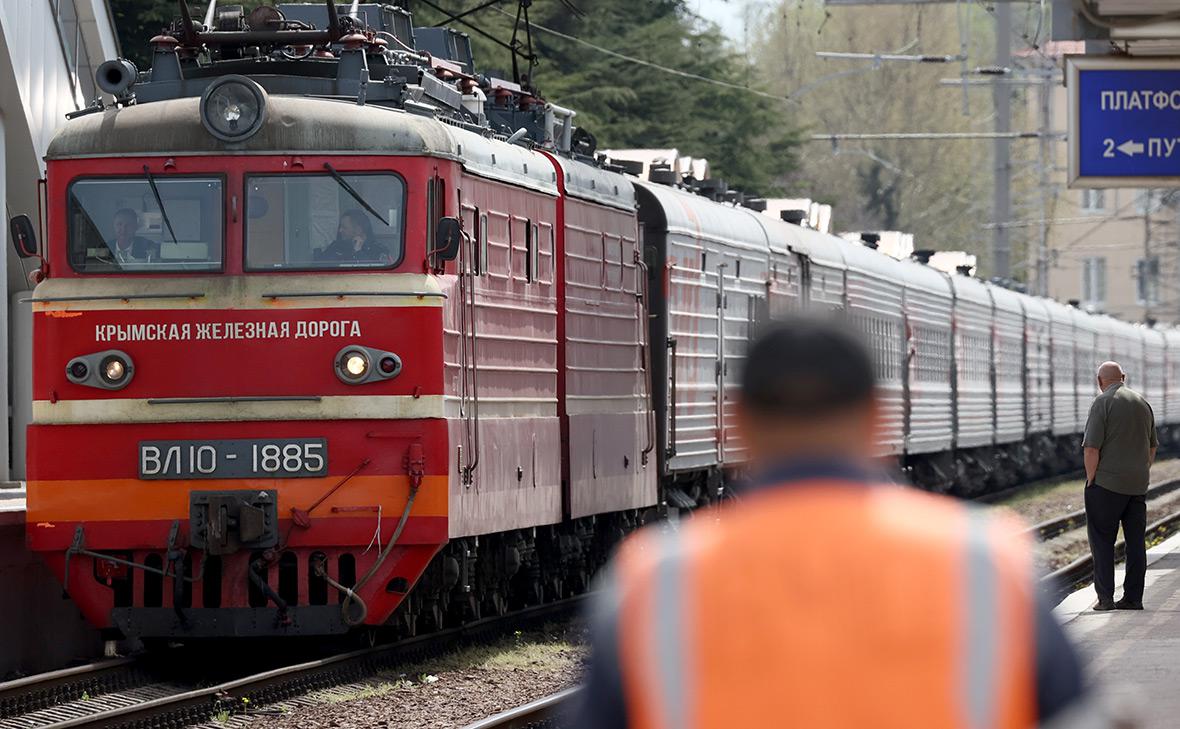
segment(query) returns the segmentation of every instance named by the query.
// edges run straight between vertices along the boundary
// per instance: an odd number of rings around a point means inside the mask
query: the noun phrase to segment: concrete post
[[[1010,189],[1010,142],[1008,138],[997,137],[994,142],[994,191],[993,220],[995,224],[992,252],[992,275],[1003,278],[1009,278],[1011,274],[1010,263],[1010,232],[1006,224],[1011,220]],[[1011,5],[1007,2],[998,2],[995,7],[996,28],[995,51],[997,68],[1008,68],[1011,63]],[[995,110],[995,131],[1002,134],[1010,132],[1010,112],[1011,90],[1009,84],[995,83],[993,87]]]

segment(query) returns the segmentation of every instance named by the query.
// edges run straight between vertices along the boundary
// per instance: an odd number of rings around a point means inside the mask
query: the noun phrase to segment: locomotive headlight
[[[368,368],[368,363],[366,358],[362,355],[358,353],[353,353],[346,358],[345,365],[345,369],[348,375],[359,378],[365,374]]]
[[[100,366],[101,377],[108,386],[119,386],[123,384],[129,374],[130,366],[128,362],[118,355],[111,355],[103,359]]]
[[[370,360],[366,353],[362,350],[354,348],[348,348],[337,356],[337,372],[344,381],[351,383],[358,383],[364,380],[370,369]]]
[[[135,368],[130,356],[119,350],[108,350],[74,357],[66,364],[66,379],[75,384],[109,390],[118,390],[128,386],[135,373]]]
[[[357,385],[391,379],[398,376],[402,369],[402,361],[397,354],[356,344],[345,346],[337,353],[334,362],[334,369],[338,377],[344,382],[351,385]]]
[[[201,98],[200,109],[203,124],[209,133],[220,140],[232,142],[244,141],[260,129],[266,117],[266,92],[255,81],[240,75],[228,75],[214,81],[205,91]]]

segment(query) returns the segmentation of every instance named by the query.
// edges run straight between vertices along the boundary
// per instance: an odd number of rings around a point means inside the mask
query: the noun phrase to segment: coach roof
[[[71,158],[179,155],[354,154],[401,156],[431,156],[459,160],[472,173],[556,194],[556,173],[545,156],[518,145],[512,145],[427,117],[389,108],[357,105],[351,102],[290,96],[269,95],[266,121],[256,134],[242,142],[226,143],[210,135],[200,120],[199,99],[190,97],[135,105],[88,115],[67,122],[50,143],[46,158],[50,160]]]

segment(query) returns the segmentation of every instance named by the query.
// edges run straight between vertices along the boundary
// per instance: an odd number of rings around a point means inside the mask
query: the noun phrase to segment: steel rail
[[[1047,589],[1055,604],[1079,587],[1091,581],[1093,576],[1093,560],[1091,555],[1086,554],[1063,567],[1048,574],[1041,578],[1041,585]],[[1149,542],[1167,537],[1180,530],[1180,511],[1176,511],[1148,525],[1145,532],[1145,541]],[[1121,539],[1115,545],[1116,562],[1125,556],[1125,541]]]
[[[212,685],[195,688],[181,687],[173,694],[46,725],[46,729],[55,729],[174,726],[208,722],[210,717],[222,712],[233,714],[247,706],[251,708],[305,694],[311,691],[365,678],[381,671],[427,655],[442,644],[449,648],[464,641],[495,633],[499,627],[524,623],[537,624],[555,615],[576,609],[586,597],[581,595],[502,616],[485,618],[458,627],[426,634],[397,642],[369,647],[266,671]],[[40,677],[34,676],[20,681],[35,682]]]
[[[1029,528],[1026,533],[1035,535],[1039,540],[1044,541],[1052,538],[1062,533],[1082,526],[1086,524],[1085,508],[1073,512],[1041,522]],[[1162,482],[1153,486],[1149,487],[1145,495],[1147,499],[1153,499],[1168,494],[1180,488],[1180,478]]]
[[[582,687],[575,686],[515,708],[500,713],[468,725],[462,729],[524,729],[540,722],[553,719],[565,712]]]
[[[34,675],[0,683],[0,719],[10,718],[46,707],[62,701],[81,698],[86,693],[99,690],[104,684],[117,678],[119,673],[133,674],[139,659],[127,657],[110,659]]]

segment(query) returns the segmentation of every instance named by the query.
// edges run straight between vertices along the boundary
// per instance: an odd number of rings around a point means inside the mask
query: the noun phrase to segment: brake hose
[[[379,570],[396,545],[407,522],[420,485],[412,480],[407,502],[397,525],[388,543],[370,568],[351,589],[328,577],[322,560],[315,570],[328,584],[344,594],[345,598],[341,605],[342,621],[349,626],[357,626],[366,619],[368,608],[358,593],[363,587]],[[352,603],[360,605],[359,617],[350,616],[349,610]]]

